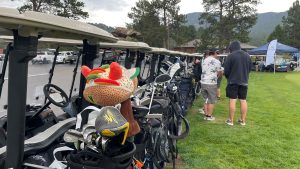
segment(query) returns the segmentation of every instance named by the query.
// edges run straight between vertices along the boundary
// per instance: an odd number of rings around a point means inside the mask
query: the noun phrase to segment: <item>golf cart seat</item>
[[[30,155],[31,153],[35,154],[36,152],[46,148],[50,145],[58,138],[63,135],[66,131],[75,126],[76,122],[76,118],[70,118],[68,119],[60,122],[56,124],[44,131],[29,139],[25,140],[24,147],[24,155]],[[6,158],[6,146],[1,148],[0,149],[0,168],[2,168],[4,164],[4,162]]]

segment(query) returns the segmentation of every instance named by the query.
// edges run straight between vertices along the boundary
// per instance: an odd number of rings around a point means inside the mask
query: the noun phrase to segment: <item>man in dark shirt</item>
[[[229,104],[229,118],[226,122],[226,124],[231,125],[233,125],[233,122],[234,114],[236,110],[236,100],[239,99],[240,101],[240,107],[241,117],[238,121],[239,124],[244,125],[246,124],[246,118],[248,106],[247,105],[246,99],[247,95],[248,85],[249,74],[251,70],[251,65],[252,63],[249,54],[241,50],[240,43],[241,42],[235,41],[231,43],[229,47],[230,53],[227,57],[224,67],[224,74],[227,79],[226,96],[230,99]]]

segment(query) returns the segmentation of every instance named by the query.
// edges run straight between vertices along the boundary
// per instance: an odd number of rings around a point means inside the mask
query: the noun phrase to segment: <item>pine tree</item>
[[[156,7],[154,3],[147,0],[138,0],[140,1],[136,2],[136,6],[132,8],[130,14],[129,12],[128,17],[132,19],[133,23],[126,26],[132,28],[142,34],[142,39],[139,40],[146,42],[151,46],[162,47],[163,43],[162,42],[163,32],[163,28],[160,23],[160,19],[158,14],[156,10]]]
[[[171,39],[176,40],[180,33],[180,29],[185,20],[185,16],[179,14],[179,9],[180,11],[179,4],[180,0],[155,0],[151,1],[147,0],[139,0],[136,4],[136,6],[132,8],[130,13],[128,15],[133,21],[133,23],[127,26],[131,27],[137,31],[141,32],[145,42],[146,42],[150,45],[168,48],[170,48],[170,43]]]
[[[281,25],[277,25],[274,30],[269,36],[267,40],[269,42],[275,39],[277,39],[279,42],[284,43],[288,43],[287,40],[286,36],[286,32],[283,29]]]
[[[285,32],[285,37],[286,35],[285,41],[287,44],[300,48],[300,33],[299,35],[300,29],[300,9],[299,0],[296,0],[293,4],[293,5],[288,11],[288,15],[287,17],[283,17],[283,29]]]
[[[83,11],[84,6],[85,6],[84,2],[79,1],[75,0],[26,0],[22,6],[17,9],[21,12],[24,12],[28,10],[30,11],[34,11],[48,13],[73,19],[77,20],[81,18],[86,19],[84,18],[88,18],[88,12]]]
[[[207,31],[210,35],[211,40],[203,39],[202,38],[207,38],[207,35],[206,35],[200,39],[203,41],[212,41],[206,45],[215,46],[220,48],[224,48],[233,40],[239,40],[242,42],[249,42],[249,30],[256,22],[256,7],[260,0],[203,0],[203,4],[204,6],[205,12],[200,15],[199,20],[201,24],[205,24]]]

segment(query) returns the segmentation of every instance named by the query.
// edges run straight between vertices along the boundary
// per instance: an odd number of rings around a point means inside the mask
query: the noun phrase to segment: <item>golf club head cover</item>
[[[115,62],[113,62],[109,65],[104,65],[99,68],[92,69],[92,70],[85,66],[82,66],[81,69],[83,75],[86,79],[86,84],[85,89],[83,94],[85,99],[89,102],[96,105],[103,106],[113,106],[126,100],[131,96],[134,91],[136,87],[135,80],[139,74],[140,70],[139,68],[126,69]]]
[[[122,145],[124,144],[128,135],[129,128],[129,124],[127,120],[121,115],[119,110],[117,108],[109,106],[108,106],[101,108],[101,109],[98,116],[97,117],[95,123],[95,128],[98,133],[103,137],[107,137],[110,138],[120,136],[118,135],[122,134],[122,139],[121,141]]]
[[[138,123],[134,118],[133,113],[131,101],[131,99],[130,98],[125,101],[121,103],[121,107],[120,111],[124,118],[129,122],[129,126],[128,137],[134,136],[135,135],[139,133],[140,131],[140,127]]]

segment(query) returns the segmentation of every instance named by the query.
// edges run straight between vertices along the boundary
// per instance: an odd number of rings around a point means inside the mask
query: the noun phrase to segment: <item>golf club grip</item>
[[[168,134],[168,136],[169,138],[177,140],[186,138],[188,136],[190,128],[189,122],[185,119],[185,116],[184,118],[181,114],[180,117],[180,119],[181,117],[185,125],[185,131],[181,134],[177,136],[172,134]]]

